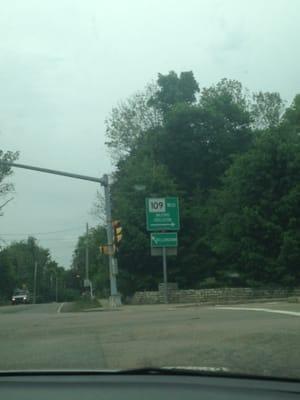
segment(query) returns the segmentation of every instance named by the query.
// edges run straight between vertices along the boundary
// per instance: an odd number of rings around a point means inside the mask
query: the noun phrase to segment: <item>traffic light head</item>
[[[113,225],[114,233],[114,241],[116,248],[118,248],[122,239],[123,235],[122,228],[121,224],[119,220],[114,220],[112,224]]]

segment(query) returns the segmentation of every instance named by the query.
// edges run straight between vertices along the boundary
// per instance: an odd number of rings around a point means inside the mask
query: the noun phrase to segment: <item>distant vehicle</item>
[[[24,289],[16,289],[13,294],[11,302],[12,302],[12,305],[21,304],[29,304],[30,300],[30,295],[28,290]]]

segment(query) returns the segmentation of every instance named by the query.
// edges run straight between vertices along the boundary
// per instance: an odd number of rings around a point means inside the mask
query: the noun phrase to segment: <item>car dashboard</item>
[[[44,373],[27,374],[15,373],[11,374],[7,373],[0,375],[0,398],[12,400],[61,400],[90,400],[98,399],[123,400],[162,399],[166,400],[193,399],[240,399],[295,399],[300,397],[300,383],[295,381],[264,380],[206,376],[152,375],[135,375],[84,373]]]

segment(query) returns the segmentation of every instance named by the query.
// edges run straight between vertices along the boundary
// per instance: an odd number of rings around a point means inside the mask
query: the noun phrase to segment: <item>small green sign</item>
[[[179,206],[177,197],[168,197],[164,198],[146,198],[146,213],[147,231],[178,231],[180,226],[179,221]]]
[[[151,233],[151,246],[152,248],[159,247],[166,247],[168,248],[173,247],[177,247],[178,243],[177,232],[169,232],[167,233]]]

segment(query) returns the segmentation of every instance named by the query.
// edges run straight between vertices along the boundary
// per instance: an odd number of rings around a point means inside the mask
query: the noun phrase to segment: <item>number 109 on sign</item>
[[[148,200],[149,202],[149,212],[154,213],[162,212],[166,212],[166,203],[165,198],[152,198]]]

